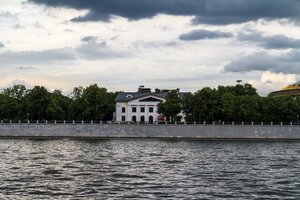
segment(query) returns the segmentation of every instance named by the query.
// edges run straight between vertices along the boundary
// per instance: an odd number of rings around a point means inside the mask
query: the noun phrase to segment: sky
[[[286,85],[299,80],[300,68],[300,1],[294,0],[150,0],[0,0],[0,88],[8,87],[14,84],[23,84],[29,87],[36,85],[46,86],[50,90],[59,89],[67,93],[77,86],[86,86],[95,83],[112,91],[135,91],[140,84],[153,88],[179,88],[183,91],[189,91],[194,92],[204,87],[216,87],[220,85],[235,85],[237,80],[241,80],[245,83],[249,83],[258,89],[259,94],[266,95],[271,91],[278,90]]]

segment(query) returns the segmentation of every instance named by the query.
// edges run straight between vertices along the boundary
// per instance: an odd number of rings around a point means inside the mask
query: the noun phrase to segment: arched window
[[[149,116],[149,123],[153,123],[153,116]]]
[[[132,121],[135,122],[136,122],[136,116],[132,116]]]
[[[124,107],[122,107],[122,113],[125,113],[126,112],[126,108]]]
[[[141,116],[140,120],[141,122],[145,122],[145,117],[143,116]]]

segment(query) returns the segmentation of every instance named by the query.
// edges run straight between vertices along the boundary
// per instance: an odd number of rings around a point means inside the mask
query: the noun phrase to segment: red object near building
[[[163,115],[159,115],[158,118],[158,123],[160,123],[160,124],[165,122],[164,117]]]

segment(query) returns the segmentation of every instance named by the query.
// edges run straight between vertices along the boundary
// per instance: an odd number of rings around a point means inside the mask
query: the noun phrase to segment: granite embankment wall
[[[291,126],[287,125],[280,126],[280,125],[273,126],[269,125],[138,125],[116,124],[0,124],[0,137],[67,137],[112,138],[179,138],[202,139],[275,139],[300,140],[300,126],[295,125]]]

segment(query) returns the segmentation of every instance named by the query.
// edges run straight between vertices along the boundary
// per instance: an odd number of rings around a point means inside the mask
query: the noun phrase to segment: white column
[[[131,105],[127,105],[127,111],[126,109],[127,113],[126,112],[127,115],[127,121],[131,121],[131,117],[132,107]]]
[[[140,118],[141,114],[140,113],[140,105],[137,105],[136,108],[137,113],[136,111],[137,122],[140,122]]]
[[[148,122],[149,121],[149,117],[148,119],[149,115],[149,111],[148,113],[149,109],[149,105],[145,105],[145,116],[144,114],[145,118],[145,122]]]

